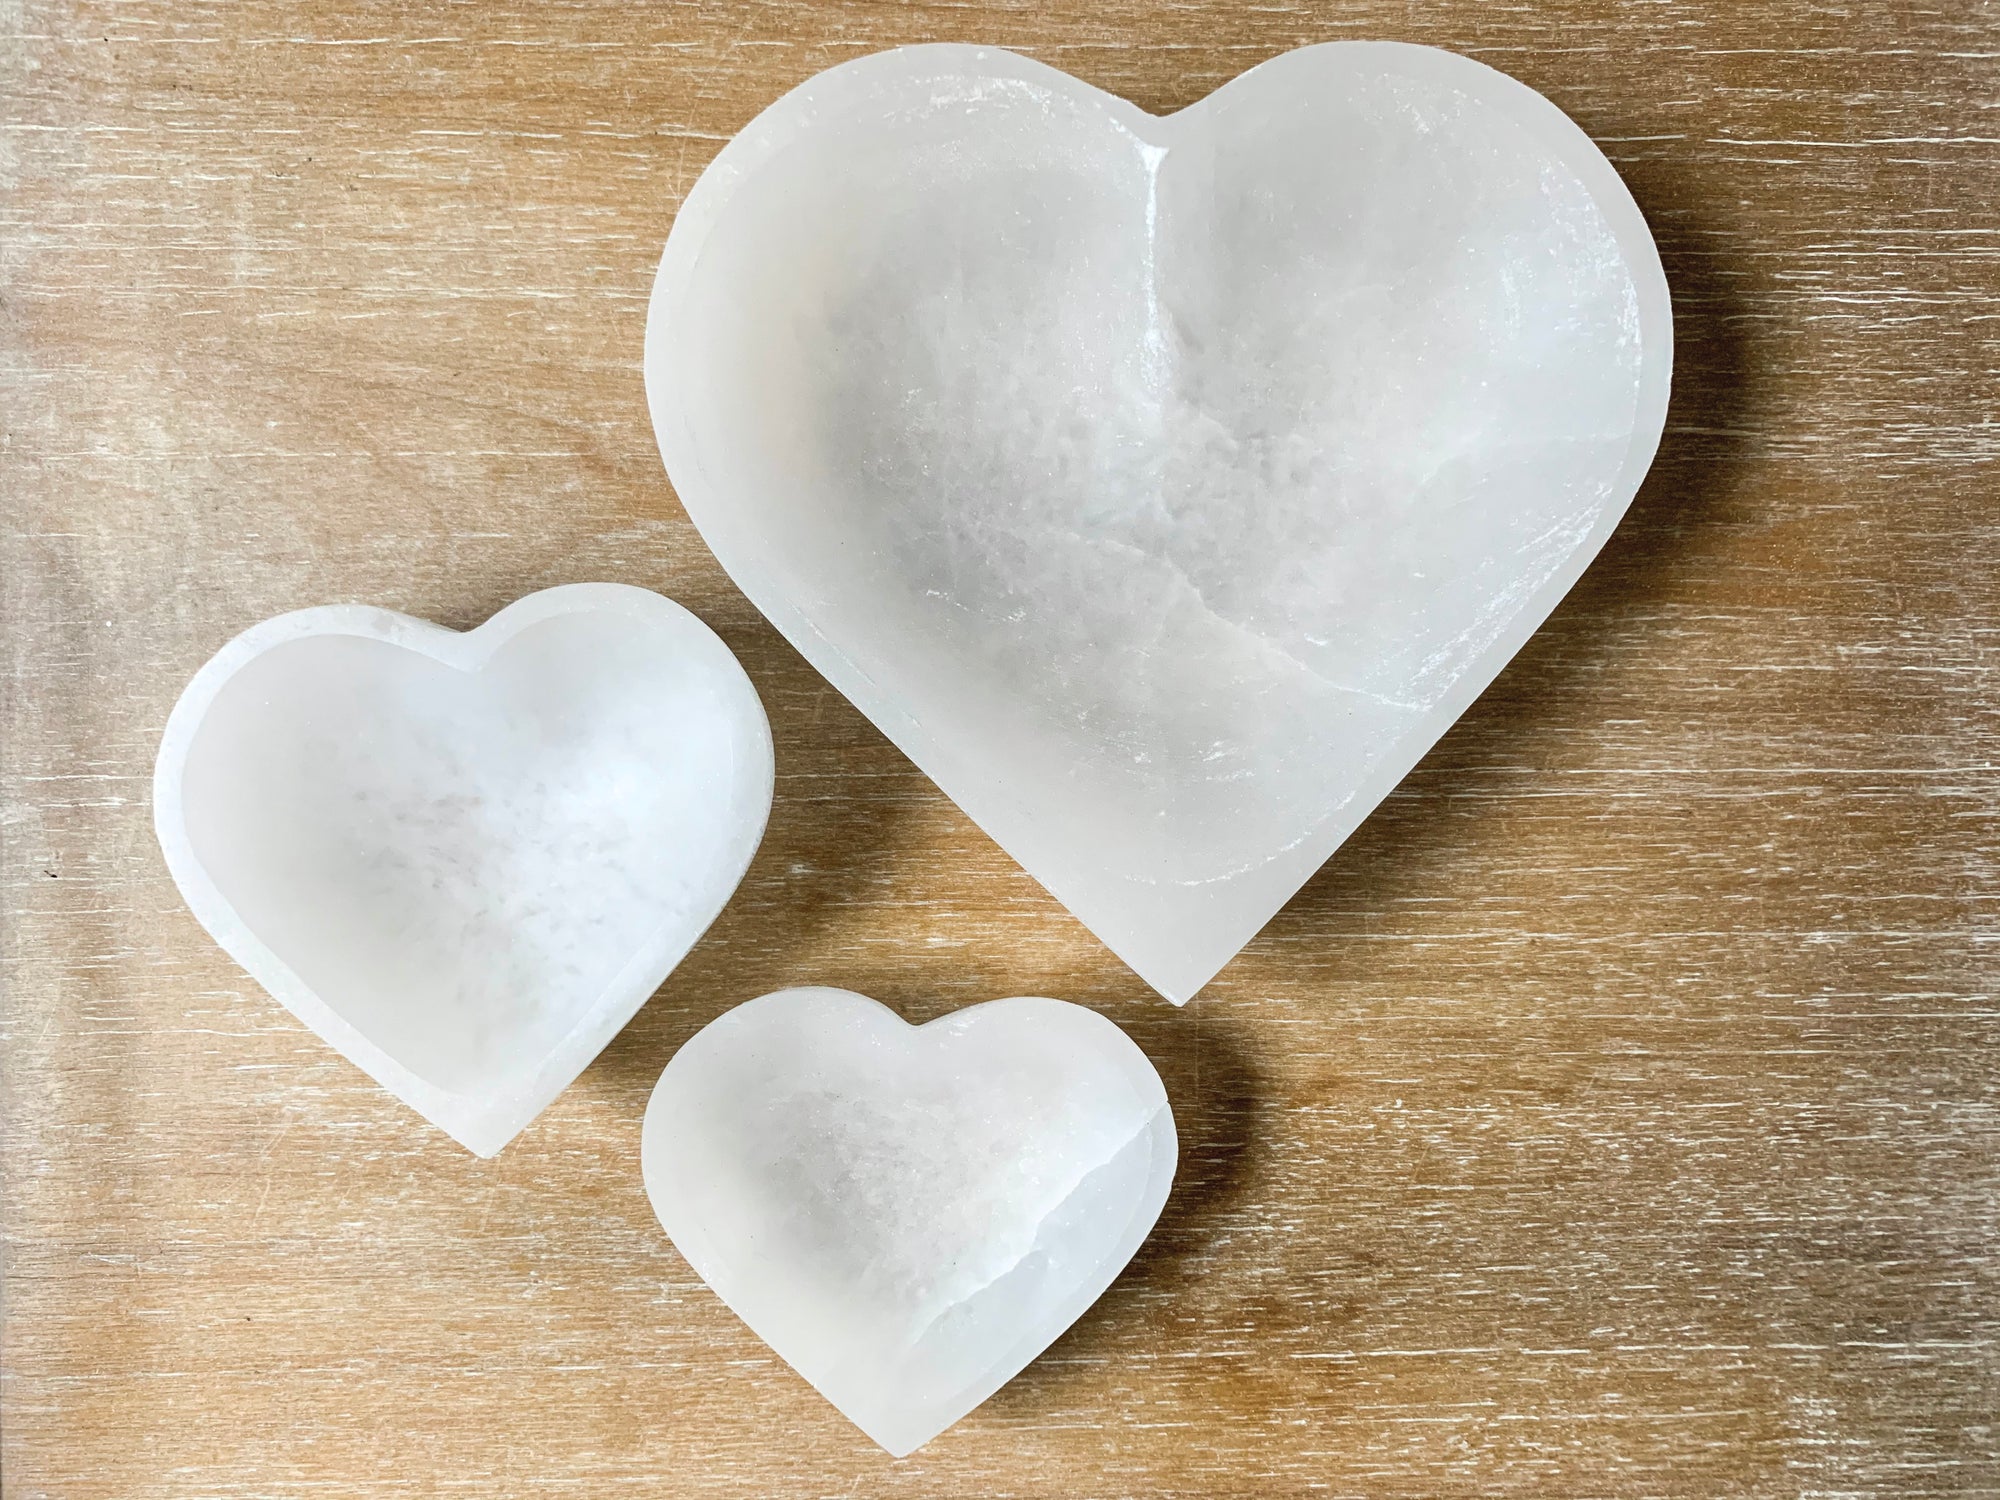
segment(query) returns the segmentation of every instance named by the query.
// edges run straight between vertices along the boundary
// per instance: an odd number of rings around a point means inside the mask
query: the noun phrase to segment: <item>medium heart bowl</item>
[[[197,673],[170,714],[155,768],[154,822],[169,871],[197,919],[235,960],[298,1018],[397,1097],[480,1156],[492,1156],[566,1087],[663,981],[732,895],[762,838],[773,788],[770,730],[754,688],[724,643],[680,605],[638,587],[578,583],[529,595],[465,634],[376,607],[331,605],[265,620],[228,644]]]
[[[679,497],[726,570],[793,644],[1013,856],[1157,990],[1187,1000],[1288,900],[1518,651],[1608,537],[1645,475],[1663,428],[1673,355],[1668,291],[1646,223],[1607,159],[1552,103],[1503,73],[1441,50],[1387,43],[1334,43],[1283,54],[1165,119],[1016,54],[961,46],[903,48],[828,70],[774,104],[724,148],[682,205],[661,261],[648,319],[645,371],[656,435]]]

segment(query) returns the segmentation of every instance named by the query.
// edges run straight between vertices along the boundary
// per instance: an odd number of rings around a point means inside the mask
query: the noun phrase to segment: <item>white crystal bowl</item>
[[[1164,995],[1185,1001],[1292,895],[1517,651],[1609,536],[1648,468],[1663,427],[1673,355],[1668,291],[1646,223],[1607,159],[1552,103],[1506,75],[1445,51],[1386,43],[1336,43],[1283,54],[1165,119],[1016,54],[954,45],[900,49],[831,68],[774,104],[724,148],[680,208],[658,272],[647,329],[646,378],[658,442],[680,498],[727,571],[788,639],[1007,850]]]
[[[466,634],[374,607],[309,608],[263,622],[226,645],[194,678],[171,713],[155,768],[155,824],[168,867],[198,921],[243,968],[312,1029],[398,1097],[481,1156],[493,1154],[541,1111],[629,1019],[718,914],[755,854],[769,810],[773,777],[770,731],[754,689],[725,644],[681,606],[640,588],[587,583],[532,594]]]
[[[695,1271],[744,1322],[851,1420],[895,1456],[906,1455],[961,1418],[1017,1374],[1097,1300],[1143,1244],[1168,1200],[1179,1142],[1164,1087],[1146,1055],[1116,1024],[1089,1009],[1046,998],[1013,998],[967,1007],[914,1028],[877,1002],[851,992],[816,987],[772,993],[727,1011],[686,1043],[665,1068],[646,1111],[642,1150],[646,1189],[664,1228]]]

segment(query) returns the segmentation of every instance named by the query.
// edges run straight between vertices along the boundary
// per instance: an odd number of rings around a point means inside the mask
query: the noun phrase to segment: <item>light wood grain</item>
[[[9,1496],[1083,1496],[2000,1494],[2000,1007],[1995,1004],[2000,612],[2000,10],[1989,2],[1226,5],[1220,2],[309,5],[0,3],[0,451],[5,1013],[4,1485]],[[1013,45],[1158,110],[1181,106],[1277,50],[1346,35],[1453,45],[1542,88],[1606,145],[1656,228],[1675,293],[1681,361],[1664,453],[1630,517],[1582,585],[1477,707],[1263,936],[1183,1013],[1151,997],[778,640],[720,573],[677,507],[650,437],[638,367],[645,294],[677,201],[722,141],[792,83],[891,43],[957,38]],[[592,578],[658,587],[701,613],[743,657],[774,716],[780,785],[769,841],[721,924],[592,1069],[495,1163],[475,1162],[307,1035],[210,945],[176,897],[150,835],[146,777],[166,711],[193,668],[246,623],[303,604],[364,599],[465,627],[528,590]],[[1055,993],[1128,1026],[1165,1075],[1184,1134],[1182,1181],[1152,1242],[1099,1307],[999,1397],[909,1461],[889,1462],[759,1345],[690,1275],[648,1213],[636,1164],[642,1101],[675,1046],[730,1003],[799,981],[857,987],[919,1018],[998,993]]]

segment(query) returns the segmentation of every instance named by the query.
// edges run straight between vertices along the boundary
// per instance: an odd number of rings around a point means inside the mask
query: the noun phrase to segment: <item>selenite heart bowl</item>
[[[660,595],[623,585],[578,584],[529,595],[465,634],[383,609],[337,605],[269,619],[226,645],[194,678],[171,713],[155,768],[155,824],[170,872],[198,921],[245,970],[316,1033],[405,1102],[480,1156],[493,1155],[566,1087],[667,976],[733,893],[762,837],[774,783],[770,731],[755,690],[726,646],[696,617]]]
[[[679,209],[657,275],[647,328],[646,379],[657,439],[680,499],[723,566],[788,639],[1003,847],[1162,994],[1186,1001],[1289,899],[1521,647],[1608,537],[1648,469],[1663,427],[1673,355],[1668,290],[1644,219],[1603,153],[1546,98],[1484,65],[1437,49],[1340,42],[1283,54],[1164,119],[1033,61],[998,50],[932,45],[867,56],[810,79],[723,148]]]

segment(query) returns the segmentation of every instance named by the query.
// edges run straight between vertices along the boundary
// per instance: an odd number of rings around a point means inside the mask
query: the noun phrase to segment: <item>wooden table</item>
[[[2000,10],[1987,0],[1917,5],[1586,0],[1574,4],[864,3],[317,5],[16,0],[0,50],[0,343],[5,930],[5,1485],[8,1496],[1170,1496],[2000,1493],[2000,1007],[1995,1007],[2000,619]],[[1654,224],[1675,292],[1681,352],[1659,465],[1603,558],[1518,661],[1288,910],[1185,1012],[1155,1000],[786,647],[728,583],[678,510],[651,439],[638,366],[645,296],[675,205],[722,140],[797,80],[871,48],[937,38],[1005,43],[1164,111],[1296,43],[1378,35],[1453,45],[1544,89],[1606,146]],[[181,905],[150,835],[147,774],[166,711],[194,667],[241,626],[293,606],[364,599],[465,627],[528,590],[584,578],[634,581],[681,598],[738,650],[773,710],[780,774],[772,831],[742,893],[710,937],[581,1080],[496,1162],[474,1161],[306,1033],[216,951]],[[728,1004],[809,980],[867,990],[917,1018],[998,993],[1054,993],[1103,1009],[1157,1060],[1183,1129],[1182,1180],[1151,1243],[1102,1303],[1001,1395],[910,1460],[890,1462],[777,1361],[693,1277],[656,1227],[636,1170],[642,1102],[674,1047]]]

